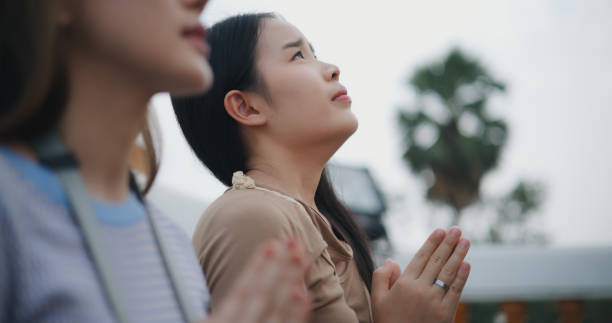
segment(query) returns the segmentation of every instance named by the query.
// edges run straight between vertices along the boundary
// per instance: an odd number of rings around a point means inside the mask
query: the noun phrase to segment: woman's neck
[[[94,59],[89,59],[83,55],[74,54],[70,56],[69,75],[69,95],[66,108],[59,125],[59,131],[67,146],[77,157],[89,194],[102,200],[117,201],[127,198],[129,191],[129,164],[131,151],[135,139],[146,123],[147,107],[152,93],[133,85],[138,83],[125,77],[125,73]]]
[[[277,150],[254,156],[250,159],[247,175],[253,178],[256,184],[269,187],[280,191],[302,201],[317,210],[315,202],[315,195],[327,158],[316,159],[311,156],[301,154],[297,155],[283,150]]]

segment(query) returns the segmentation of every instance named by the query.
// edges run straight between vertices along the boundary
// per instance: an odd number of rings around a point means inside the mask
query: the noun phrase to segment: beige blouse
[[[370,303],[370,295],[358,272],[351,248],[348,244],[336,238],[328,221],[322,215],[301,202],[281,193],[261,187],[257,187],[249,177],[241,175],[231,188],[210,205],[198,222],[193,238],[193,243],[211,293],[213,312],[215,307],[225,296],[255,249],[260,243],[274,238],[279,239],[294,237],[302,241],[312,261],[312,265],[305,278],[307,287],[313,299],[310,321],[320,323],[373,322]],[[336,272],[336,265],[340,268],[344,267],[343,272]]]

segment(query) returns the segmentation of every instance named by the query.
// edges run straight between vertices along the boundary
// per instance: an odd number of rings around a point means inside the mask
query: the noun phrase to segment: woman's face
[[[319,61],[316,57],[308,41],[300,31],[283,20],[270,18],[262,21],[261,33],[256,50],[256,66],[265,86],[268,97],[266,103],[267,129],[271,132],[271,136],[285,145],[307,148],[319,145],[332,144],[334,152],[357,128],[357,119],[350,110],[351,100],[346,91],[339,81],[339,70],[336,66]]]
[[[207,0],[79,0],[71,2],[69,28],[69,49],[95,58],[120,72],[125,72],[125,78],[132,78],[139,84],[154,92],[167,91],[176,94],[189,94],[205,91],[212,84],[212,72],[207,60],[209,50],[205,40],[205,32],[198,20]]]

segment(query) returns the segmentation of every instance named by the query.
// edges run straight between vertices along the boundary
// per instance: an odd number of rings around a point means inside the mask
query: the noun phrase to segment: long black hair
[[[255,65],[256,47],[264,19],[277,18],[273,13],[258,13],[234,16],[221,21],[210,28],[207,37],[212,49],[209,61],[214,73],[215,80],[211,90],[204,95],[188,97],[171,97],[177,119],[188,142],[197,156],[224,185],[231,186],[232,173],[239,170],[248,171],[248,154],[239,130],[238,123],[228,115],[224,107],[224,97],[231,89],[244,91],[253,90],[265,93],[265,85],[258,75]],[[353,249],[354,258],[362,279],[370,290],[373,268],[373,263],[366,236],[357,224],[350,213],[338,199],[328,178],[324,170],[314,197],[318,208],[331,223],[337,237],[349,243]]]

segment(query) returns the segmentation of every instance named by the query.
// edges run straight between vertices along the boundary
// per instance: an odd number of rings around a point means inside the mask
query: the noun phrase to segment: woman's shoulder
[[[198,222],[193,238],[194,247],[205,245],[213,240],[232,240],[234,245],[238,241],[264,241],[268,239],[281,239],[292,237],[300,240],[306,245],[306,249],[314,254],[318,254],[327,246],[306,210],[299,202],[272,190],[256,187],[257,188],[240,189],[232,188],[227,191],[210,205]]]
[[[300,203],[290,198],[269,190],[257,187],[252,188],[240,189],[233,188],[229,189],[212,203],[204,213],[203,217],[212,221],[241,221],[255,218],[257,222],[272,222],[285,221],[294,222],[308,216]]]
[[[25,207],[41,204],[43,201],[56,206],[67,207],[67,199],[60,181],[55,174],[48,169],[22,156],[8,148],[0,144],[0,199],[3,205],[19,205]]]

